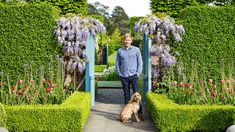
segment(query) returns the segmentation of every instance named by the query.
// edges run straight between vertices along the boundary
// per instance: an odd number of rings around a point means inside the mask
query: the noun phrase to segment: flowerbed
[[[177,103],[182,104],[221,104],[225,105],[226,104],[231,105],[235,105],[235,93],[234,95],[235,82],[233,79],[229,80],[229,79],[226,80],[214,81],[211,79],[207,80],[209,81],[202,81],[189,83],[181,81],[182,82],[173,81],[170,85],[169,90],[167,94],[169,98],[173,100]]]

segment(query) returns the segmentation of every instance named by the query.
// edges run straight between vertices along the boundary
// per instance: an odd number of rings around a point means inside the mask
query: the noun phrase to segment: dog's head
[[[131,100],[133,102],[140,102],[141,101],[141,97],[139,93],[137,92],[136,92],[132,95]]]

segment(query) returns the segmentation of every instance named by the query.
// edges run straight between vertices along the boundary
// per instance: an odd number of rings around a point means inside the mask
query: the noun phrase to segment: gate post
[[[146,103],[146,93],[150,91],[151,91],[151,67],[152,69],[151,60],[150,53],[151,43],[152,43],[150,38],[145,34],[143,34],[143,39],[144,43],[143,48],[143,86],[144,88],[143,90],[144,94],[143,92],[144,99],[143,97],[143,102]]]
[[[94,86],[95,82],[94,83],[95,79],[95,68],[94,70],[95,66],[95,40],[94,36],[89,35],[89,36],[86,43],[86,52],[88,60],[88,62],[86,64],[86,73],[85,90],[87,92],[91,92],[91,106],[93,107],[95,104],[95,90]]]

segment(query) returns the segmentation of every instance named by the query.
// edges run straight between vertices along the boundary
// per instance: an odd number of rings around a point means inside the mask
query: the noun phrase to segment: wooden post
[[[143,101],[145,105],[146,102],[146,93],[150,91],[151,91],[151,67],[152,69],[151,62],[151,58],[150,53],[151,43],[152,43],[150,38],[146,35],[144,33],[143,38],[144,42],[143,51],[143,83],[144,81],[143,86],[144,84],[143,89],[144,94],[143,97],[144,95]]]
[[[105,53],[106,57],[106,63],[107,69],[109,67],[108,58],[109,54],[108,53],[108,44],[106,44],[106,55]]]
[[[87,40],[86,47],[86,51],[88,59],[88,61],[86,65],[86,74],[85,91],[87,92],[91,92],[91,98],[92,96],[91,103],[92,108],[95,104],[95,76],[94,72],[95,74],[95,68],[94,70],[95,66],[95,38],[92,36],[90,34]]]

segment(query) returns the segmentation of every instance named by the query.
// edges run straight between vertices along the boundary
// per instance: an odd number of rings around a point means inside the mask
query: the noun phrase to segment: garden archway
[[[91,93],[91,106],[95,106],[95,46],[94,48],[95,43],[95,39],[94,37],[89,35],[87,42],[87,46],[86,50],[88,59],[89,60],[86,65],[86,74],[85,87],[85,91]],[[145,105],[146,99],[146,93],[150,91],[151,89],[151,58],[149,52],[149,51],[151,47],[151,40],[147,35],[143,35],[144,44],[143,49],[143,88],[143,101]]]

